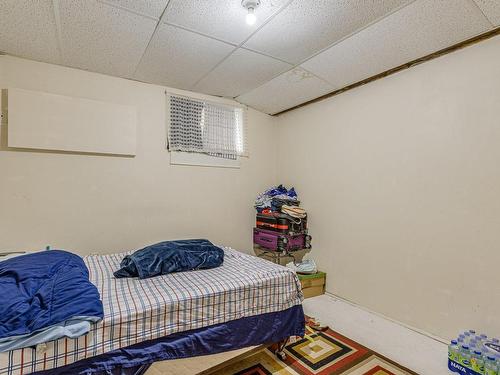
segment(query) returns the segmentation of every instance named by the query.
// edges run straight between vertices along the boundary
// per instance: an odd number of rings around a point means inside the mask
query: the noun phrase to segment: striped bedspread
[[[292,271],[264,260],[238,252],[229,248],[224,248],[225,258],[222,266],[214,269],[183,272],[142,280],[128,278],[118,279],[113,277],[113,272],[119,268],[120,261],[127,253],[108,255],[86,256],[84,260],[90,271],[90,280],[98,287],[104,306],[104,319],[93,326],[88,334],[77,339],[63,339],[49,342],[36,348],[27,348],[0,353],[0,374],[24,374],[66,365],[76,361],[140,342],[165,336],[170,334],[213,325],[245,317],[284,310],[301,303],[303,298],[298,279]]]

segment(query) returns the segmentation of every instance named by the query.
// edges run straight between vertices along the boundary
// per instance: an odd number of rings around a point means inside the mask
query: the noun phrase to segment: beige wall
[[[64,248],[83,254],[91,252],[112,252],[131,249],[165,239],[193,237],[206,237],[215,242],[229,245],[244,251],[251,251],[252,235],[251,229],[255,219],[252,205],[256,194],[276,181],[276,157],[274,138],[274,119],[257,111],[249,110],[249,141],[250,157],[242,160],[241,169],[231,169],[169,165],[169,154],[165,149],[165,88],[87,72],[0,55],[0,88],[14,87],[113,102],[136,106],[138,110],[137,154],[136,158],[35,152],[5,151],[5,125],[2,126],[0,157],[0,251],[19,249],[39,249],[48,244],[55,248]]]
[[[320,268],[328,272],[327,290],[393,318],[442,337],[454,337],[461,328],[474,328],[500,336],[500,36],[496,38],[421,65],[340,95],[279,117],[278,178],[284,182],[295,185],[310,216],[310,226],[313,237],[313,251]]]

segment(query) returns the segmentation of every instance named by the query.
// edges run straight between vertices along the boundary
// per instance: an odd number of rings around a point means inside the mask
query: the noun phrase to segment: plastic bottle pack
[[[476,334],[476,330],[469,330],[462,333],[454,340],[452,340],[448,347],[448,366],[451,371],[466,375],[500,375],[500,340],[496,338],[490,338],[485,334]]]

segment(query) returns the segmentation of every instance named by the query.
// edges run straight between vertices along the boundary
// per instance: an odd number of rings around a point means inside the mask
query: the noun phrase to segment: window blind
[[[169,109],[168,146],[170,151],[194,152],[207,154],[218,157],[230,159],[235,159],[239,156],[247,156],[246,133],[246,109],[239,106],[233,106],[172,94],[167,94],[167,101]]]

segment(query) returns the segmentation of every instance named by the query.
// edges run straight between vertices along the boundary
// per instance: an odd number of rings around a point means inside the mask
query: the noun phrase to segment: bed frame
[[[156,375],[160,374],[165,375],[189,374],[206,375],[216,374],[222,369],[266,349],[268,345],[260,345],[212,355],[203,356],[201,362],[198,357],[164,361],[153,363],[144,375]],[[274,354],[281,360],[285,360],[286,356],[284,349],[290,339],[280,341],[277,345],[278,347]]]

